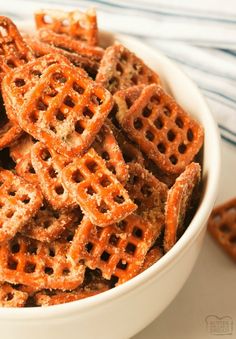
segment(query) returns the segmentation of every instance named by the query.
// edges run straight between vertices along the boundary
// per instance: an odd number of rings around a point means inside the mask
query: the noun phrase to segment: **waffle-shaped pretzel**
[[[100,47],[94,46],[90,46],[72,38],[71,37],[64,34],[58,34],[53,32],[53,31],[46,29],[40,29],[38,33],[40,40],[44,42],[48,43],[54,46],[65,50],[74,53],[76,53],[82,56],[88,57],[92,60],[100,61],[103,56],[104,52],[104,50]]]
[[[83,69],[87,72],[89,76],[95,79],[99,66],[99,62],[96,60],[86,56],[78,55],[80,54],[70,52],[41,41],[35,37],[27,36],[23,38],[31,48],[37,58],[45,55],[50,54],[56,53],[57,54],[61,54],[69,60],[74,66],[79,67]]]
[[[113,94],[117,91],[125,89],[132,86],[143,84],[159,83],[159,78],[157,74],[153,71],[140,59],[137,56],[122,45],[116,42],[115,44],[107,48],[101,61],[100,67],[97,74],[96,81],[102,84],[106,88]]]
[[[208,230],[213,237],[216,241],[227,254],[236,262],[236,198],[234,198],[221,205],[216,207],[213,211],[209,219],[208,224]]]
[[[198,186],[200,179],[201,172],[201,168],[199,164],[194,162],[188,165],[187,164],[185,171],[177,178],[175,183],[169,191],[166,204],[165,219],[165,225],[164,246],[165,252],[169,251],[173,246],[176,242],[178,233],[183,226],[184,221],[186,213],[191,201],[194,189]]]
[[[62,171],[62,178],[65,185],[76,200],[84,212],[94,224],[101,226],[106,226],[112,223],[120,221],[136,209],[136,205],[131,200],[127,192],[115,176],[107,169],[105,161],[91,148],[83,157],[77,158]]]
[[[7,170],[0,170],[0,188],[1,186],[0,195],[0,242],[4,241],[13,237],[23,226],[26,222],[36,214],[41,205],[42,201],[42,197],[40,191],[32,185],[26,182],[26,181]]]
[[[44,10],[35,13],[35,21],[37,29],[46,28],[60,34],[67,34],[76,39],[83,41],[89,45],[96,45],[98,41],[98,35],[97,20],[96,13],[94,9],[89,9],[85,13],[78,10],[69,12],[50,10]]]
[[[7,119],[5,122],[2,120],[1,120],[3,124],[4,125],[0,126],[0,150],[4,148],[9,146],[19,138],[22,133],[22,131],[20,127],[18,125]],[[0,119],[1,117],[1,112],[0,114]]]
[[[125,163],[120,149],[111,129],[108,125],[103,125],[94,142],[92,146],[95,150],[106,162],[107,167],[111,172],[115,174],[118,180],[122,183],[126,183],[128,176],[128,169]]]
[[[13,160],[17,163],[23,158],[30,153],[32,147],[36,141],[31,135],[24,133],[18,140],[11,145],[10,150],[10,155]]]
[[[70,161],[70,159],[59,154],[52,150],[42,143],[38,142],[32,147],[31,154],[31,159],[33,167],[38,177],[40,187],[46,199],[53,208],[57,210],[74,208],[77,204],[74,198],[70,194],[67,188],[64,184],[62,180],[62,170]]]
[[[20,159],[16,165],[15,170],[17,175],[25,179],[27,182],[32,184],[36,186],[41,190],[40,188],[38,175],[36,173],[32,164],[31,158],[31,154],[29,153],[27,153],[21,160]]]
[[[37,214],[26,224],[22,231],[23,234],[31,238],[44,242],[49,242],[58,239],[65,229],[70,227],[74,223],[81,219],[77,214],[80,213],[79,209],[77,210],[66,212],[60,211],[60,213],[57,211],[52,209],[50,205],[45,202],[41,207]]]
[[[69,64],[69,60],[59,54],[49,54],[37,59],[32,61],[25,65],[19,67],[9,72],[4,78],[2,85],[2,93],[7,114],[10,120],[16,122],[18,125],[18,119],[17,114],[26,100],[27,95],[38,82],[43,73],[48,66],[56,63],[64,63]],[[54,91],[52,90],[48,94],[52,96],[54,95]]]
[[[121,109],[116,115],[119,122],[124,130],[128,133],[130,138],[139,144],[140,148],[149,158],[153,160],[160,169],[165,173],[177,174],[182,172],[185,168],[193,159],[200,149],[203,143],[204,134],[201,125],[186,113],[160,86],[154,84],[148,86],[143,89],[142,93],[128,111]],[[115,96],[121,96],[120,92]]]
[[[165,206],[167,195],[167,186],[156,178],[149,172],[147,170],[137,163],[129,163],[129,180],[125,186],[131,198],[134,202],[138,206],[137,213],[148,219],[152,223],[157,223],[162,227],[164,223],[164,214]]]
[[[22,128],[37,139],[43,142],[51,148],[62,154],[70,157],[76,155],[82,154],[90,146],[112,107],[113,102],[111,94],[101,86],[79,72],[75,72],[75,68],[60,64],[62,65],[53,65],[48,68],[32,91],[27,101],[18,114],[19,122]],[[54,96],[50,95],[53,90]]]
[[[101,270],[102,274],[105,279],[110,279],[116,277],[118,285],[130,279],[138,273],[143,263],[146,253],[155,241],[158,231],[154,226],[139,216],[132,214],[119,223],[102,228],[94,225],[86,218],[84,218],[76,233],[69,251],[68,255],[74,262],[82,262],[91,269],[97,268]]]
[[[28,294],[25,292],[20,291],[15,288],[14,286],[7,283],[4,283],[0,285],[0,307],[24,307],[25,304],[28,298]]]
[[[157,247],[152,247],[147,253],[140,271],[140,273],[144,271],[150,267],[158,261],[163,255],[163,253],[161,249]]]
[[[26,63],[34,58],[32,53],[24,41],[14,23],[8,18],[4,16],[0,16],[0,81],[4,75],[12,69]]]
[[[44,289],[50,289],[73,290],[83,283],[84,276],[84,266],[80,264],[72,265],[66,258],[68,247],[68,243],[53,242],[49,244],[40,242],[36,240],[17,235],[15,238],[0,245],[0,279],[15,284],[23,284],[34,288],[37,290]]]

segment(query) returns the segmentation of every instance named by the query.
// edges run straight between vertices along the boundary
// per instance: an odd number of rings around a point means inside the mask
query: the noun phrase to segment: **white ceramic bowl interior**
[[[166,308],[180,290],[188,277],[193,267],[200,250],[205,230],[205,225],[214,203],[217,192],[219,177],[220,163],[218,130],[210,112],[199,90],[193,83],[178,67],[159,52],[150,48],[134,38],[118,35],[104,34],[103,39],[105,43],[112,40],[117,39],[143,59],[148,65],[159,73],[166,88],[177,100],[185,110],[189,112],[201,122],[205,129],[204,158],[204,168],[203,172],[204,190],[199,208],[187,230],[178,242],[168,253],[149,269],[126,283],[120,286],[96,296],[66,304],[42,308],[10,309],[0,308],[0,318],[1,338],[6,339],[63,339],[67,338],[74,339],[114,339],[129,338],[146,326]]]

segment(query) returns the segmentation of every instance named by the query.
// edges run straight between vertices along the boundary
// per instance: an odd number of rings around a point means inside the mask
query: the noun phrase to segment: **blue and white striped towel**
[[[33,11],[40,8],[81,8],[96,7],[99,13],[98,20],[99,28],[133,35],[164,52],[167,56],[176,61],[198,85],[204,94],[219,125],[222,137],[236,146],[236,4],[235,0],[147,0],[135,0],[131,1],[117,0],[80,1],[76,0],[43,0],[39,2],[27,0],[10,0],[6,1],[0,0],[0,13],[18,21],[23,21],[31,16]]]

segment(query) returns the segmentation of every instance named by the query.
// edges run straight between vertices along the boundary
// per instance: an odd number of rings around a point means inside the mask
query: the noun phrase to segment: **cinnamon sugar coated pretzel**
[[[94,139],[96,134],[100,129],[105,119],[112,107],[113,101],[110,93],[102,87],[98,85],[80,72],[76,73],[74,68],[60,64],[49,66],[33,90],[29,99],[19,112],[18,115],[21,127],[36,138],[43,142],[56,151],[67,156],[72,156],[82,154],[90,145]]]
[[[230,200],[215,208],[214,209],[208,221],[208,230],[212,236],[222,249],[236,262],[236,197]]]
[[[162,89],[159,75],[130,50],[117,42],[104,48],[99,46],[96,12],[92,10],[83,13],[79,11],[68,12],[44,10],[35,13],[36,32],[21,35],[10,19],[0,16],[0,212],[0,307],[28,307],[51,306],[84,299],[109,290],[140,274],[161,259],[165,252],[169,251],[187,228],[197,209],[201,192],[201,169],[204,132],[202,126],[179,106],[177,102]],[[236,199],[212,213],[208,229],[225,250],[235,259],[235,234]]]
[[[136,56],[136,55],[120,44],[117,43],[107,48],[101,61],[101,65],[97,75],[96,80],[109,90],[113,94],[118,91],[133,86],[143,84],[159,83],[159,79],[158,75],[147,66],[145,65],[143,61]]]
[[[82,262],[91,269],[100,269],[104,278],[109,279],[114,276],[117,280],[117,285],[122,283],[130,279],[138,273],[143,263],[146,254],[148,250],[152,245],[156,239],[158,234],[158,230],[156,227],[139,216],[132,214],[119,223],[102,228],[94,225],[86,218],[84,218],[74,237],[69,253],[73,263]]]
[[[77,158],[63,170],[62,175],[63,182],[72,195],[92,222],[100,226],[105,226],[123,219],[130,214],[136,209],[136,205],[131,200],[127,192],[112,172],[107,169],[105,161],[91,148],[83,157]]]
[[[177,239],[177,235],[178,231],[183,227],[184,219],[192,197],[193,192],[196,187],[200,181],[201,169],[199,164],[193,162],[187,166],[184,172],[177,178],[175,183],[169,191],[166,204],[165,232],[164,243],[164,248],[167,253],[175,243]]]
[[[119,122],[124,130],[128,133],[129,137],[137,143],[148,158],[152,159],[161,170],[165,173],[176,174],[180,174],[189,163],[191,162],[202,146],[204,134],[202,128],[198,122],[191,117],[177,104],[175,100],[171,97],[159,86],[154,84],[144,88],[140,96],[130,107],[127,112],[121,105],[116,115]],[[119,96],[119,100],[125,95],[120,92],[115,94],[115,101]]]
[[[17,236],[7,243],[0,244],[0,279],[15,284],[20,283],[38,290],[46,288],[47,289],[73,290],[82,284],[84,276],[84,266],[81,264],[73,265],[67,260],[66,255],[68,248],[68,244],[59,241],[48,244],[22,236]]]
[[[10,239],[23,227],[28,220],[36,214],[42,202],[42,197],[40,191],[32,185],[28,183],[21,178],[15,175],[11,172],[6,170],[0,170],[0,238],[0,242]]]
[[[57,33],[61,34],[61,33],[70,35],[74,38],[85,42],[89,45],[96,45],[98,41],[98,34],[96,13],[94,9],[91,9],[84,13],[78,10],[77,11],[67,12],[51,10],[46,10],[35,13],[35,22],[38,29],[43,27],[51,30]]]

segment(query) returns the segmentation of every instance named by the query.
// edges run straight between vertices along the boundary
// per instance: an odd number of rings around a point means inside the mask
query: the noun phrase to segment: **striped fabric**
[[[0,14],[9,16],[17,22],[27,20],[37,8],[62,8],[69,9],[76,8],[85,9],[89,7],[95,7],[99,13],[98,18],[99,28],[108,30],[133,35],[154,48],[157,48],[180,65],[185,72],[196,82],[205,96],[220,128],[222,137],[229,142],[236,145],[236,4],[235,0],[218,1],[214,0],[141,0],[109,0],[86,1],[70,0],[43,0],[39,1],[21,0],[1,0],[0,5]]]

